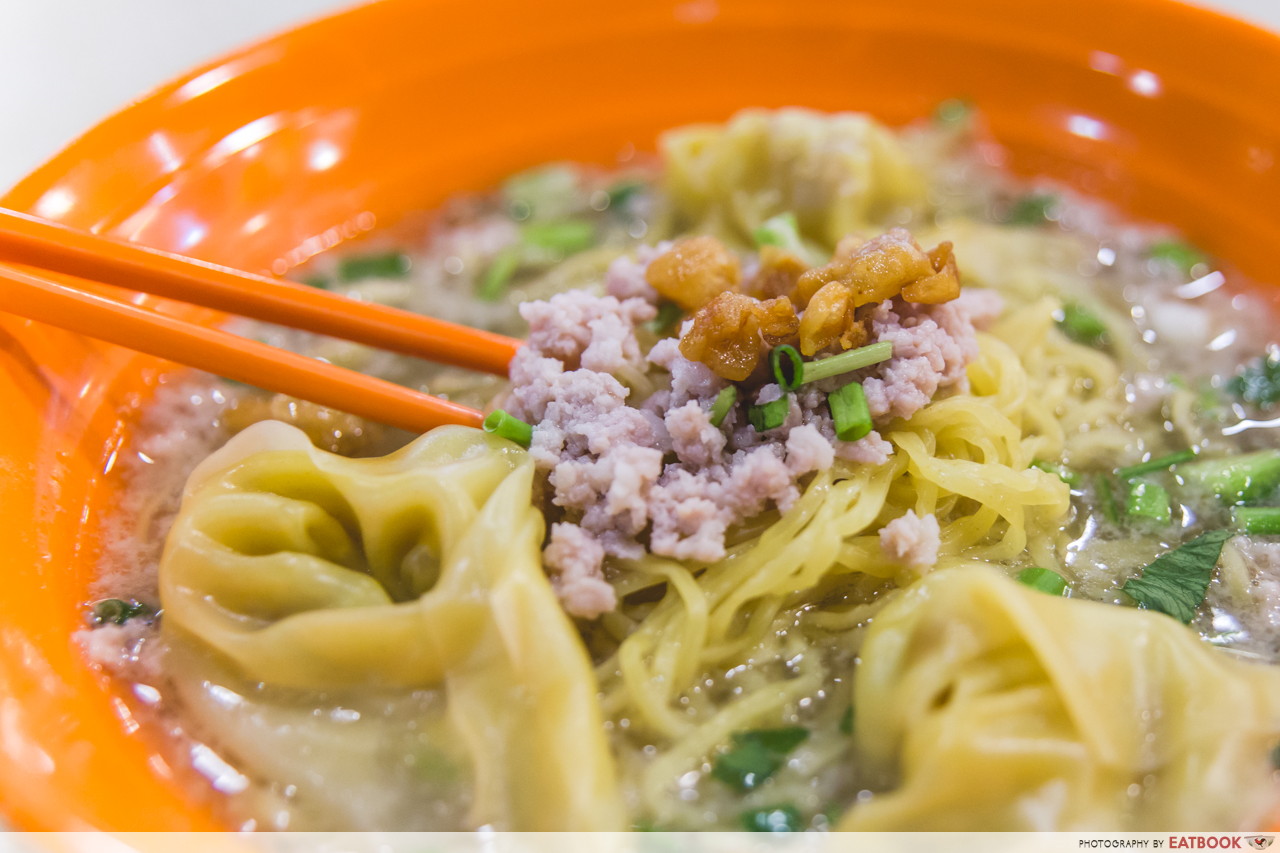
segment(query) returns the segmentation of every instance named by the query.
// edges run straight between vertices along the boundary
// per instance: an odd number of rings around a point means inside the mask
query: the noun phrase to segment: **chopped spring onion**
[[[1128,482],[1125,510],[1127,517],[1154,522],[1161,525],[1167,525],[1172,521],[1169,491],[1154,482],[1138,479]]]
[[[525,245],[564,255],[574,254],[591,247],[596,239],[595,227],[589,222],[582,220],[563,220],[550,222],[538,222],[525,225],[521,230],[521,238]]]
[[[606,190],[609,200],[609,207],[615,209],[626,205],[646,187],[645,181],[638,179],[622,179],[611,186]]]
[[[1147,461],[1143,462],[1117,470],[1116,475],[1120,480],[1128,480],[1146,474],[1164,470],[1177,465],[1194,460],[1196,456],[1196,452],[1192,448],[1159,457],[1153,458]]]
[[[92,623],[96,625],[113,624],[121,625],[133,618],[151,616],[155,614],[155,609],[148,605],[135,600],[105,599],[97,602],[93,605],[91,616]]]
[[[537,219],[544,220],[561,218],[571,213],[580,200],[579,174],[571,167],[559,163],[533,169],[514,176],[505,183],[502,190],[510,217],[518,221]]]
[[[839,723],[839,731],[846,735],[851,735],[853,731],[854,713],[853,707],[851,704],[843,714]]]
[[[1106,475],[1100,475],[1096,478],[1095,485],[1097,494],[1102,512],[1107,521],[1113,524],[1119,524],[1119,508],[1114,496],[1110,480]]]
[[[1280,487],[1280,450],[1262,450],[1223,458],[1198,460],[1180,467],[1178,473],[1184,483],[1215,495],[1222,502],[1228,504],[1253,503],[1263,499]]]
[[[1031,567],[1021,571],[1017,576],[1017,580],[1024,585],[1048,594],[1058,596],[1067,595],[1070,587],[1066,579],[1054,571],[1040,567]]]
[[[804,250],[798,230],[798,224],[794,213],[786,212],[769,218],[753,231],[753,237],[758,248],[767,245],[775,246],[796,254],[803,254]]]
[[[411,260],[408,255],[398,252],[389,252],[379,254],[355,255],[344,258],[338,263],[337,276],[341,282],[351,282],[371,278],[404,278],[410,270]]]
[[[1148,248],[1148,257],[1160,261],[1170,263],[1186,275],[1190,275],[1195,267],[1202,264],[1207,265],[1210,259],[1202,252],[1191,245],[1179,240],[1168,239],[1153,243]]]
[[[332,279],[326,276],[316,274],[304,278],[298,279],[299,282],[318,289],[329,289],[334,283]]]
[[[1071,470],[1065,466],[1058,464],[1040,460],[1036,460],[1031,463],[1031,467],[1041,470],[1054,475],[1073,488],[1080,487],[1082,478],[1079,473]]]
[[[1004,220],[1005,224],[1021,226],[1033,226],[1042,225],[1051,220],[1051,215],[1058,203],[1057,195],[1043,193],[1030,193],[1019,198],[1011,207],[1006,214]]]
[[[1270,761],[1273,768],[1280,770],[1280,745],[1276,745],[1271,751],[1270,756]]]
[[[827,395],[837,437],[843,441],[855,441],[868,435],[872,429],[872,418],[861,383],[851,382],[836,391]]]
[[[946,126],[956,126],[967,122],[973,114],[973,105],[966,100],[959,98],[952,98],[942,101],[935,109],[933,114],[934,122]]]
[[[1232,522],[1236,530],[1250,535],[1265,536],[1275,536],[1280,535],[1280,507],[1256,507],[1236,506],[1232,512]]]
[[[664,336],[669,335],[684,316],[684,310],[676,303],[669,300],[664,300],[659,303],[656,317],[647,325],[656,334]]]
[[[519,249],[515,247],[507,247],[498,252],[492,259],[481,279],[477,291],[477,295],[481,300],[496,301],[503,296],[521,263],[521,257]]]
[[[773,348],[768,356],[772,373],[779,386],[785,391],[794,391],[803,382],[804,372],[804,363],[800,353],[793,347],[789,345],[782,345]]]
[[[804,384],[854,371],[888,360],[893,354],[893,344],[887,340],[877,343],[854,349],[823,359],[804,363],[799,384]]]
[[[739,791],[752,790],[760,785],[783,765],[786,756],[809,736],[808,730],[801,727],[750,730],[736,733],[732,737],[732,748],[715,757],[711,774],[714,778]]]
[[[784,422],[789,411],[789,403],[787,395],[779,399],[768,403],[751,406],[748,410],[748,419],[753,428],[758,432],[762,432],[780,427]]]
[[[483,430],[514,442],[526,448],[530,446],[532,438],[533,426],[517,418],[501,409],[497,409],[490,413],[484,420],[482,426]]]
[[[710,417],[710,423],[717,428],[722,424],[725,418],[736,402],[738,394],[736,387],[731,385],[720,391],[713,403],[709,413]]]
[[[1106,346],[1108,342],[1108,331],[1106,326],[1097,315],[1077,303],[1069,302],[1064,304],[1061,310],[1061,316],[1057,321],[1058,328],[1069,338],[1078,343],[1097,348]]]
[[[799,832],[803,827],[803,818],[795,806],[788,804],[783,804],[764,808],[746,811],[740,817],[740,822],[743,829],[753,832]]]

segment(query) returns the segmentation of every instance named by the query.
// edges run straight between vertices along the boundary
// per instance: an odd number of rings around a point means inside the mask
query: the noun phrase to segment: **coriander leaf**
[[[782,766],[787,754],[809,737],[809,730],[799,727],[751,730],[737,733],[732,736],[733,747],[715,758],[711,774],[714,778],[739,791],[752,790],[760,785]]]
[[[1234,534],[1229,530],[1214,530],[1205,533],[1177,548],[1158,557],[1144,569],[1141,577],[1128,580],[1121,589],[1143,607],[1165,613],[1185,623],[1190,622],[1204,598],[1225,541]]]
[[[1173,265],[1186,275],[1190,275],[1194,267],[1201,264],[1207,264],[1209,260],[1205,254],[1189,244],[1181,241],[1169,239],[1153,243],[1148,249],[1148,256],[1153,259],[1169,263]]]
[[[1242,368],[1239,372],[1226,386],[1229,393],[1244,402],[1263,407],[1268,407],[1280,402],[1280,358],[1275,355],[1267,355]]]
[[[842,716],[839,723],[839,731],[846,735],[851,735],[853,731],[854,721],[854,714],[852,704],[846,710]]]

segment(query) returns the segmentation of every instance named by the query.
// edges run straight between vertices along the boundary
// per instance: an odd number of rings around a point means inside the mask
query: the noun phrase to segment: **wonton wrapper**
[[[795,213],[802,233],[825,244],[828,251],[844,236],[872,229],[902,208],[919,209],[926,205],[927,185],[922,172],[911,162],[892,132],[866,115],[849,113],[829,115],[806,109],[790,108],[776,111],[750,110],[740,112],[724,125],[694,125],[665,134],[661,144],[666,168],[665,185],[679,216],[695,231],[733,237],[750,245],[753,231],[771,216],[786,212]]]
[[[376,686],[444,688],[451,723],[470,757],[475,786],[471,823],[520,830],[615,829],[623,823],[613,764],[605,741],[594,675],[577,633],[561,609],[539,560],[544,520],[531,503],[532,462],[512,444],[468,428],[440,427],[383,459],[347,459],[313,448],[302,431],[270,420],[246,429],[192,472],[162,560],[160,576],[165,632],[178,641],[192,635],[231,659],[249,681],[313,690]]]
[[[855,677],[856,752],[865,770],[901,780],[897,788],[852,809],[838,827],[845,830],[1240,830],[1261,819],[1278,796],[1268,755],[1280,739],[1280,669],[1242,662],[1210,647],[1175,619],[1152,612],[1053,596],[1028,588],[989,568],[960,568],[935,572],[907,590],[874,618]]]

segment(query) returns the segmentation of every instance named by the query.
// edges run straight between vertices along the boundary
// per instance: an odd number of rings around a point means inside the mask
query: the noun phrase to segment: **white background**
[[[82,131],[170,77],[248,41],[355,3],[350,0],[0,0],[0,188],[6,188]],[[1280,0],[1199,0],[1198,4],[1220,9],[1280,31]],[[1031,2],[1072,2],[1068,0],[1027,0]]]

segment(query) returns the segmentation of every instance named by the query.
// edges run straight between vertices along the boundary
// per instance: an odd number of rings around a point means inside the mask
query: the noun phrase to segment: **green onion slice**
[[[1106,520],[1113,524],[1119,524],[1119,508],[1115,498],[1109,478],[1105,475],[1099,475],[1096,480],[1096,489],[1101,511]]]
[[[1128,480],[1146,474],[1164,470],[1179,464],[1191,461],[1196,458],[1196,452],[1192,449],[1187,449],[1116,470],[1116,476],[1121,480]]]
[[[595,227],[589,222],[581,220],[565,220],[559,221],[530,223],[521,227],[521,238],[525,245],[565,255],[574,254],[589,248],[594,244],[596,237]]]
[[[1164,525],[1171,523],[1172,518],[1169,492],[1159,484],[1145,480],[1138,479],[1129,482],[1125,505],[1126,515],[1132,518],[1145,520]]]
[[[1017,581],[1029,587],[1053,595],[1066,595],[1070,588],[1067,580],[1054,571],[1040,567],[1033,567],[1022,570],[1017,576]]]
[[[479,298],[486,301],[496,301],[503,296],[521,263],[521,256],[519,250],[515,247],[508,247],[498,252],[493,258],[481,279],[476,293]]]
[[[337,277],[344,282],[351,282],[371,278],[404,278],[410,270],[411,261],[408,255],[400,252],[388,252],[375,254],[355,255],[340,259],[337,270]]]
[[[1080,474],[1062,465],[1040,460],[1036,460],[1031,463],[1031,467],[1035,468],[1054,475],[1073,488],[1081,486],[1081,478]]]
[[[872,418],[861,383],[851,382],[836,391],[828,394],[828,401],[833,419],[836,434],[839,439],[845,441],[855,441],[868,435],[872,429]]]
[[[804,383],[804,372],[805,364],[799,351],[789,345],[781,345],[772,349],[769,356],[770,366],[776,381],[784,391],[793,391]]]
[[[714,401],[710,410],[710,421],[713,426],[718,427],[722,424],[725,418],[736,402],[738,394],[736,386],[730,385],[720,391]]]
[[[1233,526],[1239,531],[1250,535],[1267,536],[1275,536],[1280,535],[1280,507],[1261,507],[1237,506],[1232,509],[1232,518]]]
[[[803,245],[799,235],[797,220],[794,213],[787,212],[769,218],[753,232],[753,237],[758,248],[767,245],[775,246],[794,253],[803,253]]]
[[[533,426],[517,418],[501,409],[497,409],[484,418],[482,426],[483,430],[514,442],[526,448],[530,446],[532,438]]]
[[[806,384],[861,369],[890,359],[893,354],[893,344],[887,340],[844,352],[821,360],[806,362],[803,366],[801,384]]]
[[[768,403],[751,406],[748,410],[748,421],[758,433],[777,428],[782,426],[789,411],[789,401],[787,395],[779,399]]]
[[[1061,318],[1057,322],[1058,328],[1069,338],[1075,342],[1096,348],[1106,347],[1109,339],[1107,326],[1098,316],[1086,308],[1075,302],[1069,302],[1062,305]]]

